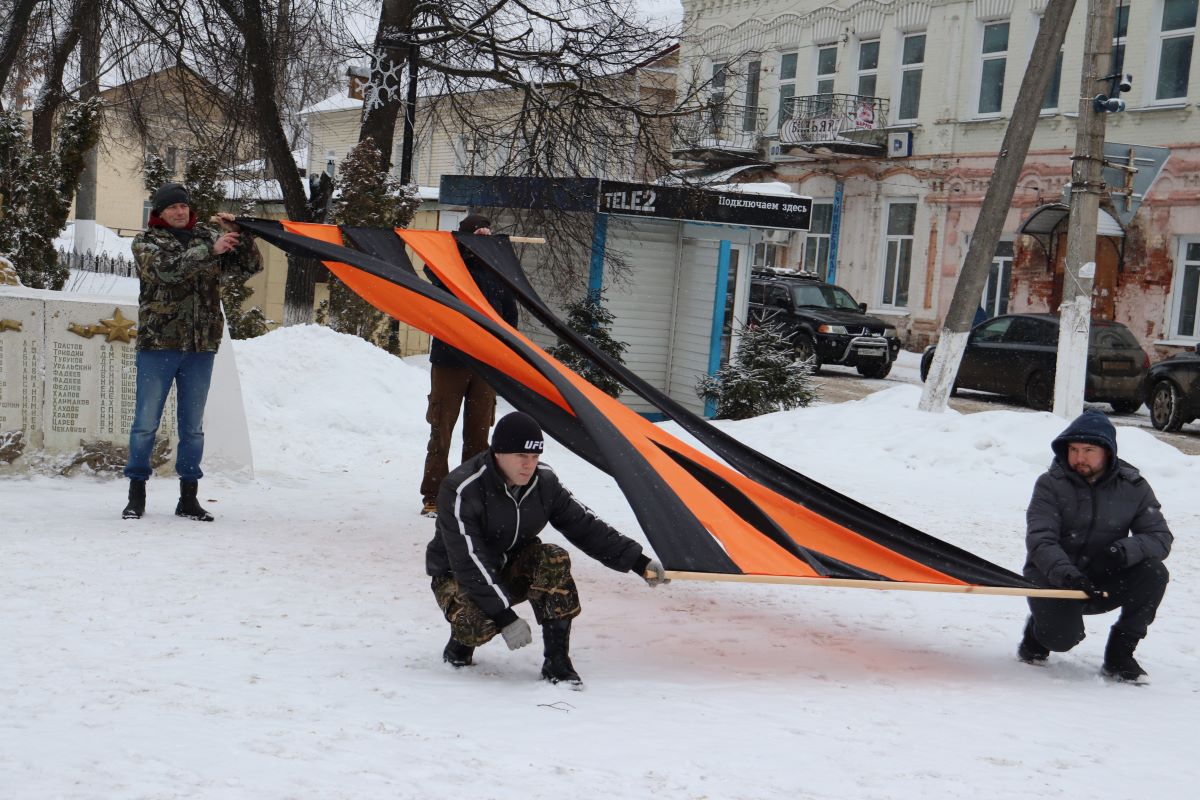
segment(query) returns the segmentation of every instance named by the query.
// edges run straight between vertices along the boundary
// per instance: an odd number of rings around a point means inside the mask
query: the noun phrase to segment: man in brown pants
[[[461,463],[488,449],[488,433],[494,419],[496,393],[481,377],[463,363],[460,351],[434,338],[430,351],[431,383],[426,419],[430,426],[430,434],[420,492],[422,496],[422,515],[433,518],[437,512],[436,502],[439,489],[449,470],[449,454],[452,434],[459,417],[460,409],[464,410]],[[518,321],[517,303],[513,293],[470,252],[460,247],[460,252],[473,278],[488,301],[507,323],[516,328]],[[463,219],[458,231],[490,236],[490,221],[481,215],[473,214]],[[426,270],[432,282],[440,288],[445,288],[433,274]]]

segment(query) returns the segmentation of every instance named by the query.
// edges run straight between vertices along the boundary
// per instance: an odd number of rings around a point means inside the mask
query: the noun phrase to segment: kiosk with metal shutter
[[[693,389],[699,376],[714,373],[735,349],[740,326],[746,318],[750,273],[755,261],[802,246],[792,234],[808,230],[812,207],[812,198],[719,191],[683,186],[666,186],[591,179],[557,179],[467,176],[442,176],[439,199],[443,208],[488,209],[549,208],[593,215],[592,258],[587,283],[579,285],[579,294],[604,289],[606,306],[615,317],[611,335],[630,345],[623,358],[631,370],[694,412],[706,411]],[[605,281],[604,256],[610,252],[622,258],[632,279],[616,284]],[[653,418],[658,412],[638,397],[627,393],[620,398],[632,409]],[[532,329],[526,333],[541,344],[553,344],[552,337]]]

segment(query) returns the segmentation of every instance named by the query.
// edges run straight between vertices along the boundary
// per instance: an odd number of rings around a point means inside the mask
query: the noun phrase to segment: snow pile
[[[121,237],[117,232],[103,225],[95,224],[95,234],[96,240],[93,252],[113,258],[122,258],[128,261],[132,261],[132,238]],[[72,252],[75,246],[74,231],[74,222],[68,222],[56,238],[54,242],[55,248],[61,251]]]
[[[1137,653],[1154,680],[1149,688],[1110,685],[1097,676],[1109,616],[1088,619],[1088,640],[1039,669],[1013,658],[1025,612],[1021,599],[680,581],[653,591],[572,551],[584,609],[573,634],[573,654],[588,690],[569,693],[538,682],[539,646],[511,653],[496,641],[476,652],[477,666],[456,673],[439,661],[447,630],[433,602],[422,562],[432,523],[418,515],[428,377],[420,367],[323,328],[305,326],[235,343],[258,469],[252,484],[208,475],[200,494],[218,521],[204,525],[175,518],[173,482],[152,480],[146,519],[121,522],[122,481],[29,477],[0,480],[0,638],[6,645],[0,664],[0,794],[6,798],[441,798],[872,798],[1188,798],[1200,774],[1186,747],[1200,718],[1195,529],[1200,521],[1193,495],[1200,459],[1184,456],[1138,429],[1118,426],[1121,451],[1151,480],[1179,539],[1169,564],[1175,577],[1152,633]],[[1021,567],[1024,506],[1063,421],[1044,413],[922,414],[914,387],[899,386],[857,402],[800,409],[721,426],[773,458],[1011,569]],[[635,536],[634,518],[612,481],[552,443],[546,458],[588,506]]]
[[[111,274],[72,269],[62,291],[80,295],[107,296],[136,302],[139,295],[140,283],[138,277],[127,277]]]
[[[760,195],[797,198],[802,197],[793,190],[787,183],[776,181],[764,181],[762,182],[751,182],[733,183],[704,186],[708,190],[722,192],[731,192]]]
[[[428,391],[428,374],[351,335],[338,333],[317,325],[283,327],[264,336],[236,343],[236,352],[257,468],[293,475],[309,468],[366,471],[399,455],[408,456],[419,441],[423,455],[428,428],[423,415]],[[313,385],[313,369],[320,366],[319,388]]]

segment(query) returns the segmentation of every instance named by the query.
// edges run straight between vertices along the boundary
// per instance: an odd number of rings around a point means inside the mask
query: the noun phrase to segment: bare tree
[[[168,117],[179,120],[200,146],[218,154],[227,166],[258,156],[264,175],[278,182],[286,214],[293,220],[310,221],[321,214],[319,204],[311,204],[293,151],[303,145],[299,112],[307,105],[327,95],[348,55],[345,21],[357,7],[352,0],[123,0],[124,12],[134,36],[150,43],[127,62],[130,105],[143,138],[150,142],[155,121]],[[311,260],[290,258],[285,295],[285,324],[311,321],[315,279],[322,268]],[[195,78],[185,90],[160,83],[155,91],[132,78],[166,68],[182,69]]]
[[[467,0],[450,4],[417,0],[383,0],[370,61],[360,136],[391,143],[401,113],[406,121],[401,153],[401,176],[408,177],[414,138],[451,140],[458,156],[458,171],[470,174],[545,177],[605,177],[630,180],[649,180],[671,170],[671,120],[697,106],[695,92],[677,98],[674,80],[677,32],[641,21],[621,0]],[[511,232],[541,235],[549,241],[531,260],[532,270],[559,300],[574,299],[591,259],[592,216],[553,209],[485,209],[494,220],[503,219]],[[611,250],[604,253],[607,275],[620,281],[625,262]]]
[[[364,10],[357,0],[122,0],[127,15],[145,40],[154,44],[129,60],[145,75],[148,63],[183,65],[213,88],[204,105],[218,108],[225,119],[220,143],[252,141],[281,190],[285,211],[293,220],[313,220],[323,212],[307,198],[292,152],[297,142],[299,109],[327,95],[337,72],[353,61],[369,59],[372,65],[360,137],[376,139],[387,163],[391,161],[397,119],[418,89],[406,77],[419,74],[421,103],[435,105],[440,127],[457,138],[467,130],[471,148],[493,154],[487,168],[493,174],[548,176],[609,174],[636,178],[633,163],[645,164],[643,173],[660,174],[668,169],[669,155],[663,124],[675,107],[645,87],[631,69],[673,48],[672,31],[659,31],[632,18],[620,0],[382,0],[375,40],[368,46],[353,42],[345,22]],[[285,324],[310,321],[316,265],[291,260],[285,296]],[[572,228],[586,243],[591,234],[575,223]],[[188,119],[198,119],[201,109],[185,108]]]
[[[23,18],[12,18],[0,47],[0,95],[24,100],[27,88],[37,85],[37,101],[33,110],[32,131],[28,129],[17,107],[0,112],[0,191],[8,208],[0,225],[0,250],[12,255],[25,284],[38,288],[61,289],[66,277],[66,267],[59,263],[54,244],[55,235],[62,229],[79,184],[87,153],[93,149],[99,136],[101,103],[98,98],[82,99],[76,89],[66,89],[66,82],[77,83],[78,75],[70,75],[69,64],[78,58],[76,52],[83,32],[99,20],[102,0],[71,0],[70,5],[50,2],[30,4],[17,0],[11,11]],[[16,92],[8,85],[15,66],[21,74]]]
[[[44,0],[5,0],[0,6],[0,11],[8,20],[0,45],[0,98],[4,97],[4,91],[8,83],[8,79],[25,43],[30,21],[33,17],[35,7]],[[0,109],[4,104],[0,103]]]
[[[464,0],[454,3],[384,0],[372,52],[370,80],[366,83],[362,135],[387,143],[403,105],[406,74],[401,60],[416,59],[423,102],[437,103],[436,113],[449,132],[468,132],[476,148],[506,154],[492,166],[506,174],[555,175],[595,175],[598,160],[633,159],[636,151],[650,171],[662,172],[670,166],[662,122],[694,104],[692,96],[668,101],[662,92],[645,91],[635,70],[674,50],[677,32],[643,23],[621,0]]]
[[[74,0],[64,28],[54,33],[39,99],[33,111],[32,140],[34,149],[46,153],[50,148],[57,115],[60,107],[72,96],[64,87],[64,75],[68,61],[74,54],[79,45],[83,27],[87,24],[93,24],[99,17],[99,0]]]

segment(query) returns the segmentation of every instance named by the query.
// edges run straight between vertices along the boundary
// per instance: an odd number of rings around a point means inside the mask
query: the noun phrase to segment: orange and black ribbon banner
[[[749,448],[718,429],[595,348],[554,316],[528,281],[505,235],[488,237],[432,231],[386,230],[239,219],[245,229],[285,250],[322,260],[346,285],[383,312],[431,334],[466,354],[470,362],[513,406],[536,417],[552,437],[614,478],[630,505],[655,552],[669,571],[833,579],[970,587],[1005,587],[1023,592],[1034,587],[1021,576],[883,514]],[[460,245],[479,257],[543,324],[683,427],[719,459],[686,444],[592,386],[503,321],[484,298],[459,254]],[[419,278],[405,252],[407,244],[449,291],[443,290]]]

